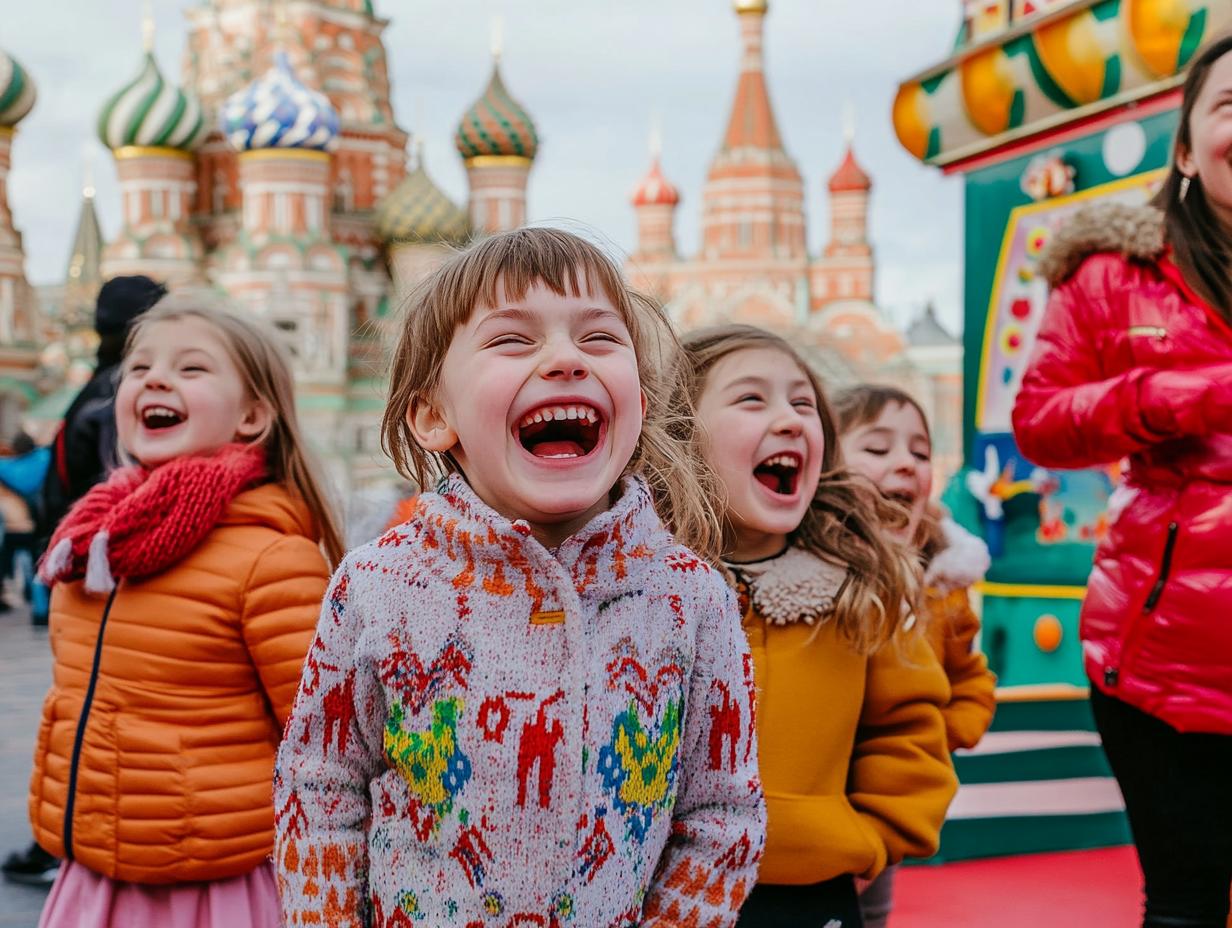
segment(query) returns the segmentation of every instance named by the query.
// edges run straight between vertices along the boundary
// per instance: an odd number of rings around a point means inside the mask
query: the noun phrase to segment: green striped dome
[[[507,91],[500,76],[499,67],[494,65],[492,76],[484,93],[463,116],[455,136],[455,146],[464,159],[486,156],[517,156],[534,159],[539,142],[533,121],[524,109]]]
[[[30,112],[36,98],[36,91],[34,83],[21,65],[4,51],[0,49],[0,127],[13,127]]]
[[[161,74],[152,54],[147,53],[141,73],[106,102],[99,117],[98,134],[103,143],[113,150],[128,146],[152,146],[191,150],[203,140],[208,131],[201,105],[195,97],[165,80]]]
[[[381,201],[377,208],[376,225],[379,236],[387,244],[446,243],[462,245],[470,240],[471,228],[467,214],[439,189],[424,170],[421,159],[419,166],[405,177],[402,182]]]

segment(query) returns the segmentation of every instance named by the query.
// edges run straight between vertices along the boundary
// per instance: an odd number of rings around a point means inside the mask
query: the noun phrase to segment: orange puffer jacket
[[[72,858],[99,874],[122,881],[157,883],[213,880],[249,873],[271,854],[273,845],[272,774],[275,754],[313,634],[329,573],[309,510],[278,485],[269,484],[239,494],[198,548],[169,570],[140,582],[122,582],[108,598],[86,594],[80,581],[54,587],[49,624],[55,668],[38,735],[29,805],[35,838],[49,853]]]

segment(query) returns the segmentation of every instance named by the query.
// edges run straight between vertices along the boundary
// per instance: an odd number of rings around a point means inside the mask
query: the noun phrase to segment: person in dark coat
[[[118,464],[114,416],[114,401],[125,340],[130,323],[166,295],[167,289],[147,276],[117,276],[103,284],[97,296],[94,327],[100,338],[95,372],[66,410],[62,427],[53,445],[53,461],[43,488],[39,528],[40,541],[44,544],[70,506]]]

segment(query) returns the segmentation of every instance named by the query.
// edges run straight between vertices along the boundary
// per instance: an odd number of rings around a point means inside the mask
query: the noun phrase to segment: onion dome
[[[35,85],[23,67],[14,59],[0,49],[0,127],[13,127],[30,112],[36,98]]]
[[[152,54],[147,51],[143,67],[139,75],[106,101],[99,116],[98,133],[102,142],[113,151],[126,146],[154,146],[190,151],[198,145],[208,132],[201,105],[195,96],[167,81],[162,75]]]
[[[679,203],[680,193],[662,174],[658,158],[652,160],[651,166],[646,175],[639,182],[632,193],[632,204],[636,207],[655,205],[675,206]]]
[[[275,63],[264,75],[230,97],[223,106],[220,127],[234,149],[242,150],[289,148],[329,151],[336,147],[340,126],[339,115],[325,95],[304,85],[295,75],[285,51],[275,53]]]
[[[856,161],[852,147],[848,145],[844,159],[837,169],[830,177],[828,186],[831,193],[848,192],[866,192],[871,189],[872,183],[869,177]]]
[[[464,114],[455,135],[455,146],[465,160],[487,156],[535,158],[539,142],[533,121],[520,104],[510,96],[501,79],[498,64],[494,64],[492,75],[486,90]]]
[[[381,240],[390,245],[436,243],[465,244],[471,239],[471,228],[467,214],[439,189],[426,172],[421,155],[415,168],[378,204],[376,214],[376,228]]]

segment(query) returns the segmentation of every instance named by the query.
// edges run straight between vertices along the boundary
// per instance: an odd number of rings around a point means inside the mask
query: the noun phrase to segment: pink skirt
[[[247,875],[215,881],[159,885],[119,882],[102,876],[75,862],[64,861],[42,912],[38,928],[244,928],[279,928],[283,925],[273,865],[268,861]]]

